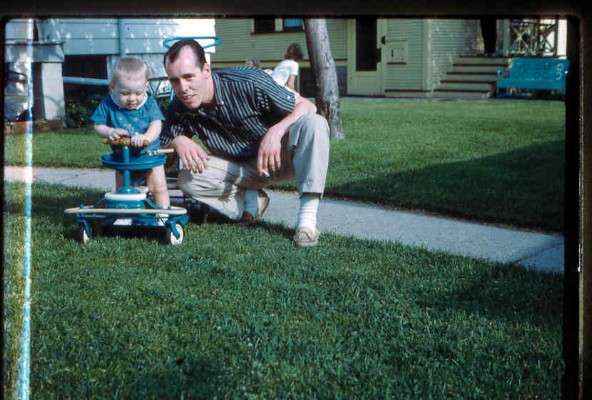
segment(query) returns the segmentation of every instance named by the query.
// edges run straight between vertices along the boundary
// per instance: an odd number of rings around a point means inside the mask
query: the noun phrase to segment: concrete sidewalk
[[[528,268],[555,273],[562,273],[564,268],[564,238],[560,235],[544,234],[504,227],[474,223],[413,212],[394,210],[355,202],[324,199],[321,203],[318,216],[318,226],[321,231],[379,241],[395,241],[408,245],[460,255],[506,263],[514,263]],[[114,172],[109,170],[58,169],[37,168],[33,170],[15,167],[4,167],[5,181],[21,181],[31,179],[36,181],[99,189],[105,191],[114,190]],[[293,227],[297,221],[298,200],[296,195],[280,192],[268,191],[271,200],[263,220],[272,223],[282,223]]]

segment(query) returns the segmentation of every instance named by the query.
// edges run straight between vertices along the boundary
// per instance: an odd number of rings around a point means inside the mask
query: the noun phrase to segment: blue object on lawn
[[[557,90],[565,94],[566,77],[569,69],[569,60],[561,58],[537,57],[522,57],[511,59],[509,69],[497,69],[497,91],[499,94],[500,89],[518,89],[541,90]]]
[[[102,229],[121,228],[155,228],[164,230],[164,241],[169,244],[180,244],[184,237],[183,227],[190,220],[185,208],[173,206],[164,209],[160,208],[142,191],[136,187],[137,180],[143,177],[148,170],[166,164],[166,155],[158,153],[132,153],[127,145],[119,146],[112,145],[115,152],[100,156],[102,164],[106,167],[121,172],[123,177],[123,183],[117,192],[109,192],[93,206],[83,206],[66,209],[64,213],[76,215],[78,227],[78,240],[83,243],[89,242],[93,235],[93,229],[92,220],[102,220]]]

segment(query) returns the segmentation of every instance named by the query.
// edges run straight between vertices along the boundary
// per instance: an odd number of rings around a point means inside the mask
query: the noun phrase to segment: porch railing
[[[558,31],[559,22],[557,18],[534,18],[532,19],[505,19],[501,21],[500,31],[502,38],[502,52],[504,56],[557,56],[558,52],[559,30]]]

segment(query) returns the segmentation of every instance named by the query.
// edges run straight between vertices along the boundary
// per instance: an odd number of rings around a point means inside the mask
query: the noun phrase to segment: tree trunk
[[[312,71],[315,78],[315,102],[320,114],[324,116],[327,120],[330,128],[330,135],[331,139],[341,140],[345,138],[340,111],[340,105],[337,74],[330,47],[330,43],[325,19],[305,19],[304,22],[308,52]]]

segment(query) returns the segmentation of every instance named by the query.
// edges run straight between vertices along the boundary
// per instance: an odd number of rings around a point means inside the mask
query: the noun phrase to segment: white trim
[[[66,209],[63,213],[68,214],[131,214],[167,214],[170,216],[183,215],[188,212],[185,208],[174,206],[169,207],[171,208],[164,209],[154,208],[156,209],[122,208],[99,208],[89,207],[83,208],[79,207]]]
[[[137,193],[125,194],[113,192],[108,192],[110,193],[105,193],[105,199],[109,200],[138,201],[145,200],[146,198],[146,193]]]

